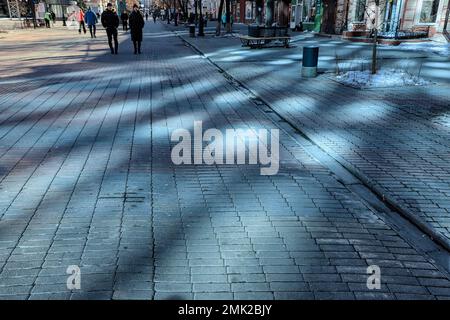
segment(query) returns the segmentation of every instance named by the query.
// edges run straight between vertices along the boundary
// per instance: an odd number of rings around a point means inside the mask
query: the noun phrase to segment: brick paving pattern
[[[32,59],[23,52],[18,66],[11,75],[0,78],[2,89],[0,93],[0,178],[0,299],[375,299],[444,299],[450,297],[450,280],[429,257],[423,254],[336,179],[330,171],[306,153],[292,137],[294,130],[274,120],[231,84],[212,66],[161,25],[146,25],[143,56],[132,56],[130,42],[123,34],[119,56],[108,55],[104,34],[96,40],[54,40],[55,61],[35,54],[47,46],[31,40],[28,46],[34,51]],[[257,165],[172,165],[170,133],[177,128],[192,129],[193,120],[202,120],[205,128],[282,128],[287,132],[280,135],[280,172],[273,176],[261,176]],[[381,266],[382,284],[381,290],[367,290],[367,265]],[[70,264],[81,267],[81,290],[68,290],[66,269]],[[2,60],[0,70],[4,76],[12,65]],[[0,50],[9,53],[20,45],[9,43]],[[318,87],[311,94],[315,96],[323,84],[317,81]],[[72,58],[57,58],[64,52]]]

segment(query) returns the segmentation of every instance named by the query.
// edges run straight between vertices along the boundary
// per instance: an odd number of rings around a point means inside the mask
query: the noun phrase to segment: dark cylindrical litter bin
[[[319,51],[319,47],[317,46],[307,46],[303,48],[302,70],[302,76],[305,77],[316,77],[317,75],[318,55]]]
[[[190,37],[195,37],[195,24],[190,24],[189,27],[189,33]]]

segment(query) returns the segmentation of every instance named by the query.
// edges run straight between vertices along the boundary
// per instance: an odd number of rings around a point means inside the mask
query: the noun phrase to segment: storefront
[[[293,0],[291,3],[291,16],[290,27],[293,29],[301,24],[302,24],[304,30],[314,31],[315,27],[316,16],[317,10],[317,5],[321,6],[321,1],[315,0]]]

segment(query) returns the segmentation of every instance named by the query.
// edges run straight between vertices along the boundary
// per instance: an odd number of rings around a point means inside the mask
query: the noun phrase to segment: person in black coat
[[[129,16],[126,10],[121,14],[121,18],[123,27],[123,31],[128,31],[128,22]]]
[[[142,31],[145,24],[144,19],[142,15],[139,10],[138,5],[135,4],[133,7],[133,11],[130,15],[129,20],[129,24],[131,35],[131,40],[133,41],[134,49],[134,54],[141,54],[141,44],[143,37],[143,31]]]
[[[117,13],[112,10],[112,5],[113,4],[109,3],[107,5],[107,9],[102,13],[101,18],[101,22],[106,31],[108,39],[108,43],[112,54],[118,54],[118,43],[117,36],[118,34],[117,29],[119,26],[119,18],[117,14]],[[114,48],[112,42],[112,41],[114,37]]]

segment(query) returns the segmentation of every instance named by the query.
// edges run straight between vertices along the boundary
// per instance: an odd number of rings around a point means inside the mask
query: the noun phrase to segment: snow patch
[[[442,56],[450,56],[450,44],[433,42],[422,42],[418,43],[401,43],[398,47],[405,50],[412,51],[419,51],[429,53],[433,53]]]
[[[363,71],[348,71],[336,76],[336,80],[341,83],[349,86],[362,89],[363,88],[380,88],[385,87],[408,86],[428,85],[430,82],[419,77],[402,70],[390,69],[380,70],[375,74],[373,76],[369,70]]]

